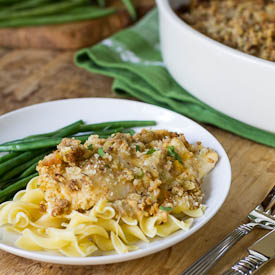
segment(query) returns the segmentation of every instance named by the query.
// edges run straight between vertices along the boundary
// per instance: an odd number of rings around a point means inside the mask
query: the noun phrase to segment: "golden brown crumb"
[[[212,38],[233,48],[238,49],[246,53],[271,61],[275,61],[275,2],[271,0],[191,0],[189,8],[184,8],[179,13],[180,17],[190,25],[197,30]]]
[[[62,214],[68,211],[69,210],[70,202],[66,199],[59,199],[55,201],[57,202],[56,203],[52,211],[52,216],[57,216]]]
[[[42,212],[46,212],[47,208],[46,204],[44,203],[46,202],[41,202],[40,205],[40,211]]]
[[[69,189],[72,191],[78,191],[79,189],[79,188],[78,184],[76,180],[70,180],[68,184],[69,184]]]
[[[158,210],[160,205],[174,207],[183,202],[191,209],[198,208],[203,199],[203,193],[200,186],[203,178],[216,164],[218,157],[214,151],[204,147],[199,143],[192,145],[187,142],[183,134],[179,134],[163,130],[143,130],[133,136],[129,134],[117,133],[106,139],[102,139],[95,135],[90,136],[87,142],[83,145],[77,140],[65,138],[58,146],[57,150],[40,161],[38,167],[40,188],[45,194],[45,205],[41,206],[54,216],[68,213],[73,210],[82,211],[88,210],[103,198],[109,201],[121,216],[127,216],[138,217],[142,215],[148,215],[159,214],[163,220],[167,220],[167,213]]]

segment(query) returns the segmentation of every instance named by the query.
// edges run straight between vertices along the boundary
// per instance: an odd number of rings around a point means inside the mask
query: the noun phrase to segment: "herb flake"
[[[160,206],[159,209],[164,211],[168,212],[172,211],[172,207],[168,207]]]
[[[93,149],[93,145],[91,143],[88,147],[88,149],[92,151]]]
[[[104,152],[103,148],[98,148],[98,153],[100,157],[103,157],[104,156]]]
[[[138,145],[136,145],[136,152],[140,152],[140,146]]]
[[[153,154],[156,150],[157,149],[151,148],[146,152],[146,156],[147,155]]]
[[[172,157],[176,160],[178,160],[182,165],[183,163],[183,162],[179,154],[175,151],[175,147],[173,146],[169,146],[167,150],[168,150],[168,155]]]
[[[132,137],[135,133],[136,132],[132,129],[129,129],[128,132]]]

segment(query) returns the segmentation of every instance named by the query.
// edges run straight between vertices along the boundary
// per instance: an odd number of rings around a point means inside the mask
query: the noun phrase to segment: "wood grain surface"
[[[0,46],[15,48],[27,48],[60,49],[76,49],[91,45],[92,45],[118,31],[133,23],[133,22],[121,1],[113,0],[110,6],[115,6],[118,10],[118,12],[109,16],[96,19],[55,25],[42,26],[11,28],[0,28]],[[140,18],[143,15],[154,6],[154,0],[135,0],[134,3]]]
[[[247,221],[247,213],[261,201],[269,188],[274,185],[275,171],[275,153],[274,149],[255,143],[208,125],[202,125],[214,135],[224,147],[230,159],[232,167],[232,186],[228,197],[221,209],[211,221],[201,229],[190,237],[180,243],[161,252],[139,259],[121,263],[106,265],[78,267],[43,263],[21,258],[0,250],[0,274],[11,275],[19,274],[60,275],[71,274],[75,275],[110,274],[135,274],[139,275],[156,274],[179,274],[201,255],[202,255],[238,225]],[[116,97],[111,90],[112,79],[102,76],[88,73],[74,66],[72,61],[73,53],[47,50],[10,50],[0,49],[0,114],[36,103],[66,98],[85,97]],[[230,251],[220,261],[208,274],[221,274],[236,261],[247,254],[246,248],[265,233],[265,230],[256,229],[244,238]],[[274,262],[266,265],[259,273],[265,275],[275,274]]]

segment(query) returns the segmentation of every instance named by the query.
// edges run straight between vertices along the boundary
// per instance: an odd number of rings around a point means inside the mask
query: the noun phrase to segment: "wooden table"
[[[275,153],[274,149],[261,145],[208,125],[202,125],[217,138],[224,147],[230,159],[232,167],[232,186],[228,197],[222,208],[211,221],[196,233],[182,242],[161,252],[139,259],[123,263],[95,266],[79,267],[65,266],[43,263],[21,258],[0,250],[0,275],[27,274],[51,275],[64,274],[82,275],[89,274],[161,274],[165,275],[172,274],[179,274],[200,256],[206,252],[227,234],[240,224],[247,221],[246,215],[256,204],[260,203],[269,188],[274,185],[275,169]],[[31,104],[66,98],[85,97],[116,97],[111,90],[112,79],[102,76],[88,73],[74,66],[72,60],[73,52],[66,52],[39,50],[12,50],[0,49],[0,115]],[[246,248],[266,232],[262,230],[257,229],[241,240],[208,274],[220,274],[241,257],[247,254]],[[265,266],[259,274],[275,274],[274,262]]]

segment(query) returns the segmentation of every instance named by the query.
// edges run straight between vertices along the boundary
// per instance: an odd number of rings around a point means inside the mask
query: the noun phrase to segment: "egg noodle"
[[[120,217],[110,202],[104,199],[99,200],[93,208],[82,213],[74,210],[69,214],[60,215],[55,217],[46,212],[40,211],[40,204],[44,199],[44,193],[40,190],[38,176],[29,182],[25,190],[19,191],[14,197],[12,201],[3,202],[0,206],[0,226],[4,226],[4,229],[8,231],[14,231],[20,234],[15,244],[22,249],[31,250],[49,250],[58,251],[62,254],[67,256],[80,257],[88,256],[98,250],[103,251],[110,251],[114,250],[119,254],[138,249],[133,244],[140,240],[144,242],[148,242],[156,236],[165,237],[180,229],[184,230],[188,230],[193,222],[193,218],[203,215],[204,205],[200,205],[199,209],[191,210],[182,209],[185,218],[182,220],[177,219],[172,212],[169,214],[166,222],[162,222],[158,216],[143,216],[138,219],[134,219],[130,217]]]

